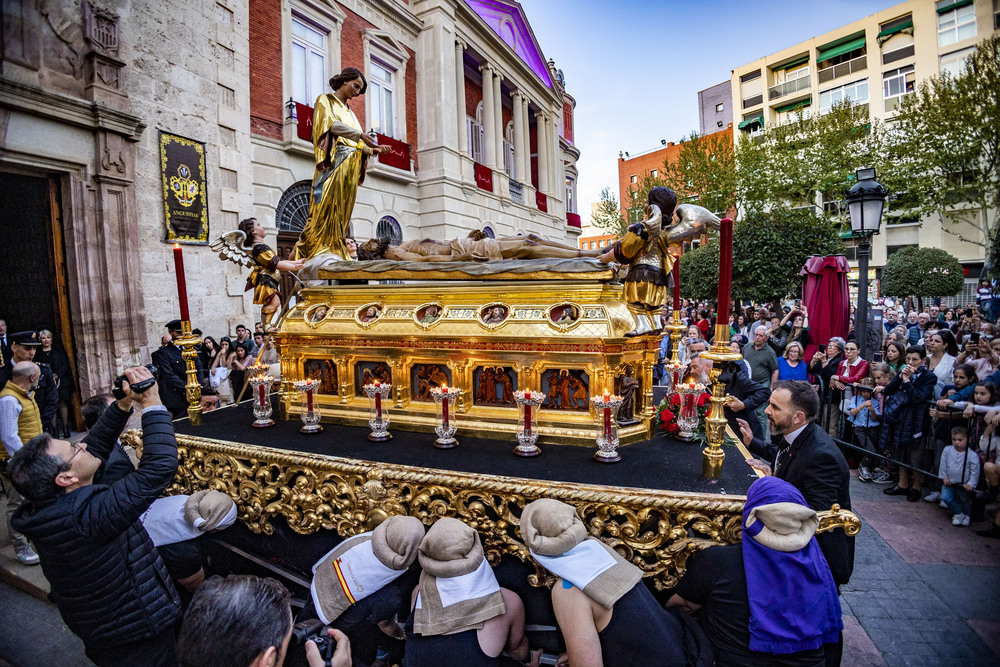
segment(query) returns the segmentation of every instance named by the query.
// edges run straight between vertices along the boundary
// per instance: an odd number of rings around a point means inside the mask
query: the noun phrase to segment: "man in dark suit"
[[[163,345],[151,354],[152,361],[157,367],[159,374],[157,383],[162,403],[171,413],[175,419],[185,417],[188,406],[186,395],[186,386],[187,382],[186,365],[180,348],[175,345],[174,341],[182,335],[180,320],[172,320],[165,325],[171,340],[169,344]],[[203,373],[200,361],[196,358],[196,365],[198,382],[202,383]]]
[[[818,511],[828,511],[834,503],[851,510],[849,469],[845,458],[828,434],[814,422],[819,413],[819,395],[807,381],[783,381],[773,384],[768,407],[765,411],[771,428],[772,442],[766,442],[753,436],[749,423],[738,419],[743,440],[750,452],[773,463],[769,465],[757,460],[747,461],[751,466],[788,482],[798,489],[811,509]],[[854,565],[854,538],[839,530],[816,534],[817,541],[830,567],[834,580],[839,587],[849,581]],[[824,645],[827,665],[839,665],[843,647],[841,643]]]
[[[7,363],[11,356],[10,341],[7,331],[7,325],[5,319],[0,319],[0,357],[2,357],[3,365]]]
[[[725,363],[718,380],[725,385],[725,393],[733,399],[724,409],[725,416],[734,433],[739,431],[738,419],[742,418],[750,425],[754,438],[764,438],[763,429],[755,411],[760,406],[767,404],[771,392],[768,388],[752,380],[744,370],[744,365],[735,363]],[[713,366],[713,361],[701,358],[701,353],[707,350],[707,343],[703,341],[695,341],[689,347],[691,358],[690,365],[683,377],[694,375],[699,383],[710,386],[709,372]]]

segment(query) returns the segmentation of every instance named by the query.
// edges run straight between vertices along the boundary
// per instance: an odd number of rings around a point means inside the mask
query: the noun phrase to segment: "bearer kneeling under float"
[[[692,612],[701,609],[703,628],[714,646],[717,667],[818,667],[828,663],[824,658],[824,644],[835,644],[843,626],[838,595],[830,568],[814,536],[820,521],[815,511],[807,506],[802,495],[794,486],[776,477],[769,476],[756,480],[749,489],[743,515],[743,538],[740,544],[710,547],[695,554],[688,560],[686,573],[668,604]]]
[[[711,648],[695,622],[682,613],[662,607],[642,581],[642,570],[626,561],[612,549],[599,540],[588,536],[586,528],[573,506],[551,499],[539,499],[526,506],[520,520],[521,535],[532,556],[547,570],[559,577],[552,589],[553,609],[568,650],[568,664],[572,667],[663,666],[712,665]],[[566,664],[566,655],[557,664]]]
[[[413,611],[406,625],[406,652],[402,667],[492,667],[501,665],[501,653],[530,667],[537,667],[542,651],[530,652],[524,629],[524,604],[515,592],[500,587],[483,551],[478,532],[458,519],[443,517],[431,526],[419,548],[420,584],[413,594]]]
[[[390,658],[402,656],[402,642],[386,642],[386,636],[399,640],[404,636],[394,617],[403,618],[408,612],[411,592],[416,584],[416,575],[409,570],[417,558],[417,550],[424,537],[424,526],[417,517],[393,516],[384,521],[372,531],[354,536],[344,541],[320,559],[313,568],[313,578],[311,586],[312,603],[306,605],[296,618],[301,621],[317,617],[325,624],[343,632],[350,639],[353,658],[369,666],[379,657]],[[380,651],[386,645],[392,650]]]

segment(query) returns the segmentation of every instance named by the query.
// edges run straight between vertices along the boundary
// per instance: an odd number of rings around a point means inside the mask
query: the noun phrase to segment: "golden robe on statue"
[[[658,312],[666,301],[669,281],[668,277],[673,266],[674,256],[669,250],[669,236],[661,231],[662,215],[658,207],[653,206],[653,214],[649,220],[630,225],[624,237],[613,246],[615,261],[630,267],[624,281],[623,298],[633,313]]]
[[[324,253],[332,253],[346,260],[350,259],[345,242],[359,184],[363,181],[365,157],[373,152],[361,140],[362,128],[352,110],[331,93],[318,96],[315,105],[312,128],[316,168],[312,184],[307,222],[293,251],[293,259],[308,259]]]

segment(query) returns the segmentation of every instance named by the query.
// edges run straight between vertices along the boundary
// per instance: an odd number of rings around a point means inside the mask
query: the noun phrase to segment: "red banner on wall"
[[[577,228],[582,228],[582,221],[580,215],[572,212],[567,212],[566,216],[568,225]]]
[[[381,146],[387,145],[391,147],[391,151],[379,155],[378,158],[380,163],[407,171],[410,171],[410,145],[384,135],[376,133],[376,139]]]
[[[493,170],[489,167],[476,162],[474,165],[474,170],[476,183],[479,188],[492,192],[494,191],[493,182]]]
[[[547,197],[543,194],[536,191],[536,201],[537,207],[540,211],[548,213],[547,206]]]
[[[312,134],[313,108],[303,104],[295,102],[297,125],[297,136],[306,141],[312,142]]]

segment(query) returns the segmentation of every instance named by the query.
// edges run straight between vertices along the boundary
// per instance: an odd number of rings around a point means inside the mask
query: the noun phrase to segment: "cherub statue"
[[[254,289],[254,303],[261,306],[261,325],[265,331],[275,330],[270,321],[281,306],[282,298],[279,290],[280,272],[296,271],[302,268],[305,260],[279,260],[271,247],[264,243],[266,233],[263,227],[256,218],[247,218],[240,222],[237,230],[226,233],[210,245],[211,249],[219,253],[220,258],[232,261],[241,266],[251,269],[247,282],[246,290]]]
[[[636,329],[625,334],[631,336],[662,332],[661,310],[666,301],[669,276],[675,258],[668,248],[690,238],[706,233],[709,227],[719,228],[720,219],[703,207],[687,204],[677,207],[675,191],[665,187],[655,187],[650,190],[645,209],[648,219],[630,225],[624,237],[597,258],[603,263],[616,262],[630,266],[624,281],[623,297],[637,322]],[[678,220],[674,222],[675,208]]]

